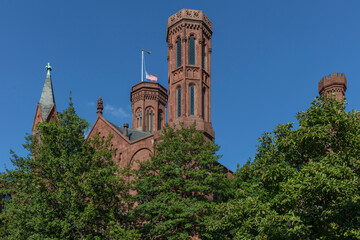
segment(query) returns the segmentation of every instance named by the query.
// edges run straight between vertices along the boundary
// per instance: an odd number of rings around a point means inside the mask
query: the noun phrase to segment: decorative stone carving
[[[99,97],[97,104],[97,111],[98,115],[101,115],[102,117],[103,111],[103,102],[101,97]]]

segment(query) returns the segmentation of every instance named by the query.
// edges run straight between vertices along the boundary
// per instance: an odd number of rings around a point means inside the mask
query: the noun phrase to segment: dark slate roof
[[[54,96],[50,73],[46,76],[46,78],[41,96],[39,102],[41,111],[43,118],[44,121],[48,115],[50,111],[52,106],[55,102]]]
[[[149,135],[151,134],[149,132],[145,132],[128,128],[128,136],[130,141],[134,141]],[[110,122],[108,122],[112,125],[123,135],[125,136],[125,131],[124,127],[121,127],[114,124]]]

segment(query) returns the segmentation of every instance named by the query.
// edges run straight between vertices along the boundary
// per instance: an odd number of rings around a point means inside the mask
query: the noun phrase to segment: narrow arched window
[[[139,128],[141,131],[142,127],[142,112],[140,110],[140,126]]]
[[[206,69],[206,46],[204,43],[202,46],[202,67],[205,71]]]
[[[189,107],[190,105],[189,112],[190,116],[194,116],[195,108],[195,86],[193,85],[191,85],[189,89],[189,98],[190,102]]]
[[[179,37],[176,42],[176,67],[180,67],[181,65],[181,40]]]
[[[154,116],[152,109],[150,112],[150,132],[153,133],[153,114]]]
[[[202,91],[202,116],[204,120],[205,118],[205,88],[203,88]]]
[[[189,65],[195,65],[195,39],[193,35],[191,35],[189,39],[189,46],[188,50],[189,52],[188,51],[189,61]]]
[[[137,124],[136,128],[139,129],[139,125],[140,115],[138,111],[136,114]]]
[[[177,117],[181,117],[181,87],[178,87],[177,90]]]
[[[146,131],[149,132],[149,110],[147,110],[146,113]]]
[[[159,110],[158,113],[158,130],[160,130],[162,126],[162,122],[163,118],[162,114],[162,110]]]

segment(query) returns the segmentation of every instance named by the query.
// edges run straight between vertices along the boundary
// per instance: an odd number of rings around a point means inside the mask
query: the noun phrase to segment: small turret
[[[345,97],[345,93],[347,88],[347,80],[344,73],[333,73],[326,76],[324,76],[319,83],[318,88],[319,86],[319,95],[322,96],[326,93],[327,94],[331,93],[334,94],[336,99],[342,99]]]

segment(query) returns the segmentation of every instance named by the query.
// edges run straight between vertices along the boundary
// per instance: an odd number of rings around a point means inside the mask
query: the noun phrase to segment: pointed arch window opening
[[[205,95],[206,91],[204,87],[202,90],[202,116],[205,121]]]
[[[150,133],[153,133],[153,114],[154,116],[152,109],[150,112]]]
[[[188,58],[189,65],[195,65],[195,38],[192,34],[189,38],[189,45],[188,52],[188,56],[189,60]]]
[[[179,37],[176,42],[176,68],[180,67],[181,65],[181,40]]]
[[[136,124],[136,128],[139,130],[141,130],[142,124],[142,113],[140,109],[138,112],[137,110],[136,117],[137,121]]]
[[[139,117],[139,112],[136,114],[137,122],[136,128],[139,129],[139,121],[140,115]]]
[[[189,107],[189,114],[190,116],[194,116],[195,114],[195,87],[194,85],[190,85],[189,90],[189,98],[190,102]]]
[[[181,87],[178,87],[177,90],[177,116],[178,118],[181,117]]]
[[[202,48],[202,67],[205,71],[206,69],[206,47],[205,43],[203,43]]]
[[[147,110],[146,113],[146,132],[149,132],[149,110]]]
[[[163,115],[162,117],[163,113],[162,115],[162,110],[159,110],[158,113],[158,130],[161,130],[162,126],[162,125]]]
[[[140,110],[140,125],[139,130],[143,129],[142,128],[142,112]]]

